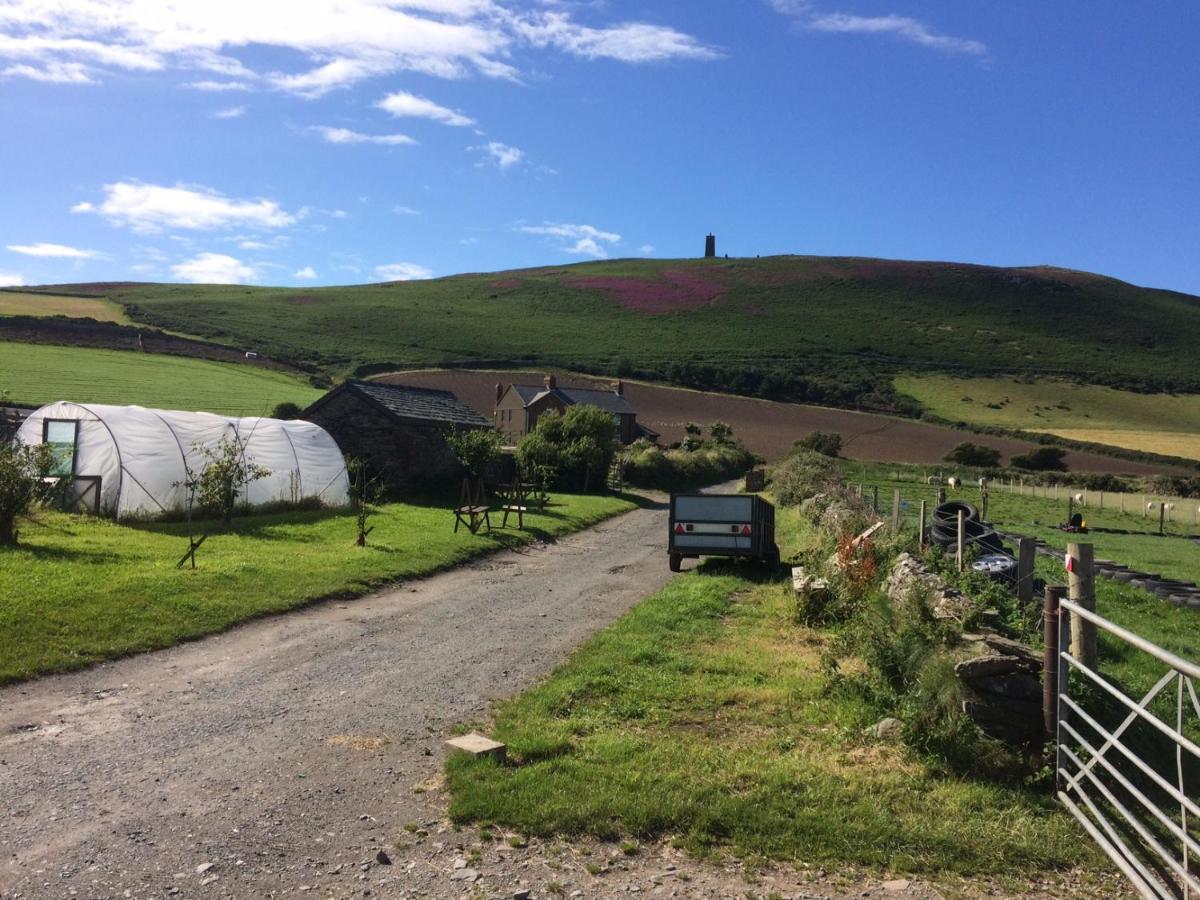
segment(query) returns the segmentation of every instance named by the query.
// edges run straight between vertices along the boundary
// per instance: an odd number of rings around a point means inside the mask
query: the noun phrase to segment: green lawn
[[[1098,855],[1046,793],[935,774],[897,745],[873,742],[860,733],[880,716],[859,694],[828,691],[821,661],[832,634],[797,625],[789,582],[764,581],[755,567],[711,563],[680,577],[585,645],[544,683],[499,706],[493,734],[508,745],[513,765],[457,758],[447,765],[455,821],[483,821],[538,835],[557,833],[648,839],[673,834],[694,853],[728,850],[743,856],[938,875],[994,876],[1014,880],[1083,865],[1102,866]],[[788,552],[803,540],[795,510],[780,510],[779,525]]]
[[[634,507],[631,498],[558,495],[544,513],[529,515],[524,533],[513,529],[472,536],[464,530],[453,533],[453,516],[443,507],[390,504],[370,520],[375,529],[366,549],[355,547],[355,515],[345,512],[293,512],[236,519],[231,532],[215,529],[200,550],[197,571],[175,569],[188,544],[183,524],[124,524],[53,513],[23,528],[20,548],[0,550],[0,683],[78,667],[207,635],[258,615],[292,609],[322,597],[357,595],[394,580],[428,574],[489,550],[573,531]]]
[[[38,405],[59,400],[121,405],[136,405],[241,415],[265,415],[281,402],[291,401],[305,407],[323,393],[293,376],[265,368],[182,357],[110,350],[0,341],[0,396],[11,402]]]
[[[1103,387],[1062,381],[1003,378],[965,378],[942,375],[902,375],[894,379],[897,390],[918,400],[926,409],[942,419],[978,426],[992,426],[1050,433],[1077,440],[1091,441],[1155,453],[1200,458],[1200,395],[1140,394]]]

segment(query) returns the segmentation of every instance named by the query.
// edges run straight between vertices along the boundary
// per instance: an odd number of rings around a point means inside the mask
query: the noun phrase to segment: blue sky
[[[886,0],[694,0],[685,3],[506,0],[0,0],[0,188],[0,284],[111,280],[208,281],[303,285],[416,278],[610,257],[699,255],[709,229],[731,256],[796,252],[1066,266],[1200,295],[1200,63],[1200,7],[1193,2]]]

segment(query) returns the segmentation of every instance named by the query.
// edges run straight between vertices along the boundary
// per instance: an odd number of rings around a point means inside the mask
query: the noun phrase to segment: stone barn
[[[304,411],[303,418],[319,425],[331,434],[346,457],[362,460],[371,474],[379,476],[388,490],[393,493],[445,480],[457,474],[459,467],[446,441],[447,432],[460,429],[491,429],[492,423],[448,391],[419,387],[350,380],[331,391]]]

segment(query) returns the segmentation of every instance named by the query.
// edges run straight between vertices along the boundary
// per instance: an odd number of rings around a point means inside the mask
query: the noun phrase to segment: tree
[[[271,413],[271,418],[287,420],[292,420],[301,419],[304,409],[294,402],[286,401],[278,404]]]
[[[1009,464],[1013,467],[1035,471],[1067,471],[1067,465],[1064,459],[1066,452],[1063,448],[1048,446],[1036,448],[1025,454],[1012,457]]]
[[[833,432],[814,431],[801,440],[795,442],[794,446],[813,451],[829,457],[838,457],[842,446],[842,439],[840,434]]]
[[[467,471],[471,477],[476,479],[483,478],[501,452],[502,440],[500,432],[490,429],[457,429],[446,434],[446,442],[458,461]]]
[[[692,422],[687,422],[684,427],[685,433],[685,437],[681,445],[683,449],[690,452],[698,450],[703,446],[702,429],[699,424]]]
[[[210,514],[220,516],[226,525],[230,524],[235,511],[239,494],[250,484],[271,474],[270,470],[255,463],[246,456],[248,439],[236,435],[223,437],[215,447],[202,444],[194,445],[193,449],[203,457],[203,466],[199,472],[193,472],[189,467],[187,473],[189,489],[194,490],[199,506]]]
[[[346,459],[348,473],[350,477],[350,491],[351,501],[356,510],[356,521],[357,529],[356,546],[365,547],[367,543],[367,538],[374,526],[367,527],[368,518],[377,511],[377,506],[382,498],[383,492],[379,477],[368,474],[367,465],[360,459],[352,457]]]
[[[51,447],[47,444],[27,445],[14,440],[0,445],[0,546],[17,546],[19,535],[16,525],[18,518],[28,517],[33,507],[48,501],[60,490],[64,482],[49,478],[55,467],[55,458]]]
[[[1001,459],[1001,454],[999,450],[988,446],[969,442],[961,442],[950,451],[945,457],[946,461],[957,463],[961,465],[988,468],[999,467]]]
[[[552,471],[560,478],[566,478],[588,490],[596,477],[607,471],[616,452],[615,425],[612,415],[595,406],[579,405],[570,407],[564,414],[548,414],[540,417],[533,431],[521,439],[516,451],[517,460],[523,471],[533,475]]]

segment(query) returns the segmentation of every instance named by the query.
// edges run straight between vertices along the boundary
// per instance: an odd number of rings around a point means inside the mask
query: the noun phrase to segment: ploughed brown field
[[[684,424],[690,421],[704,425],[719,420],[728,423],[751,450],[770,461],[781,457],[797,441],[813,431],[838,432],[843,438],[842,455],[850,459],[938,465],[955,445],[967,439],[1000,449],[1005,461],[1036,446],[1028,442],[990,435],[978,435],[907,419],[822,407],[769,401],[626,381],[624,394],[637,412],[639,421],[660,433],[663,445],[682,440]],[[449,390],[487,417],[492,419],[497,384],[542,384],[543,373],[458,370],[418,370],[378,376],[380,381]],[[1066,459],[1071,471],[1143,475],[1175,469],[1076,451],[1068,451]],[[612,379],[557,375],[559,386],[590,387],[612,386]]]

